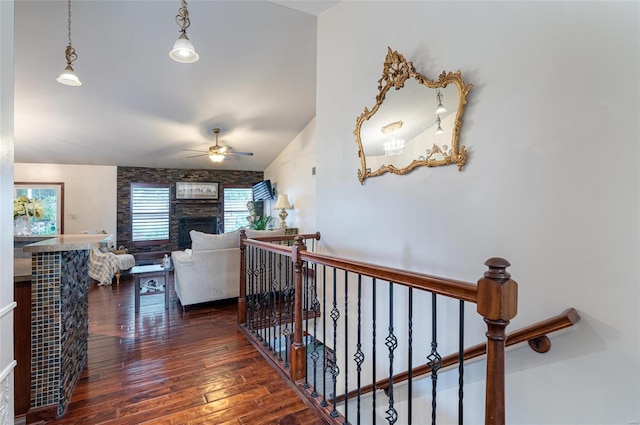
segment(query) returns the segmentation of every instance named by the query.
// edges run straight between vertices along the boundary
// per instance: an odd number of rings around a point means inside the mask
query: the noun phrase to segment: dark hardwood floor
[[[124,275],[119,286],[98,286],[91,282],[89,294],[89,347],[87,365],[74,389],[72,399],[64,416],[48,424],[258,424],[318,424],[322,423],[280,376],[261,356],[236,328],[236,304],[228,302],[184,312],[172,290],[169,311],[165,310],[163,295],[142,296],[140,314],[134,314],[133,278]]]

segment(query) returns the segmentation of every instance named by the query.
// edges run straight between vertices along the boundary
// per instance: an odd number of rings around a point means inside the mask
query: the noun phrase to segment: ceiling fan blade
[[[208,153],[203,153],[196,155],[188,156],[185,158],[193,158],[205,156],[208,156]]]
[[[198,150],[182,148],[183,151],[198,152],[202,153],[206,153],[207,151],[202,150]]]
[[[229,151],[224,154],[226,155],[231,155],[248,156],[253,156],[253,153],[251,152],[241,152]]]

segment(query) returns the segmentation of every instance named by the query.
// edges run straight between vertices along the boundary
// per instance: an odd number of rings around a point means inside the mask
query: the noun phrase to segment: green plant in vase
[[[263,216],[258,217],[258,219],[252,222],[250,227],[254,230],[266,230],[268,225],[272,221],[272,217],[263,215]]]

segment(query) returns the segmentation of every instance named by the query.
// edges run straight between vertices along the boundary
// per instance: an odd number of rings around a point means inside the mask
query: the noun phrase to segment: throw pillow
[[[194,230],[190,230],[190,235],[192,243],[192,250],[196,251],[199,250],[212,250],[239,247],[239,235],[238,231],[220,234],[208,234]]]
[[[281,236],[285,234],[285,228],[280,228],[272,230],[260,230],[246,229],[245,231],[248,238],[258,238],[262,237]]]

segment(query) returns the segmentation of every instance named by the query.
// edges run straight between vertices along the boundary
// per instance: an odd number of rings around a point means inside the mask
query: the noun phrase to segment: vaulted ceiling
[[[107,0],[74,0],[71,4],[71,39],[78,56],[73,66],[83,85],[70,88],[55,81],[66,64],[64,53],[67,42],[67,2],[56,0],[17,0],[15,4],[15,162],[110,165],[178,168],[212,168],[262,171],[315,115],[316,53],[316,17],[336,1],[188,1],[191,25],[186,32],[201,57],[197,63],[183,64],[170,60],[168,53],[179,34],[179,26],[174,20],[181,2],[164,0],[113,1]],[[194,154],[181,149],[207,150],[215,141],[212,129],[221,128],[220,143],[236,150],[254,152],[254,157],[235,156],[214,165],[207,157],[186,158]]]

